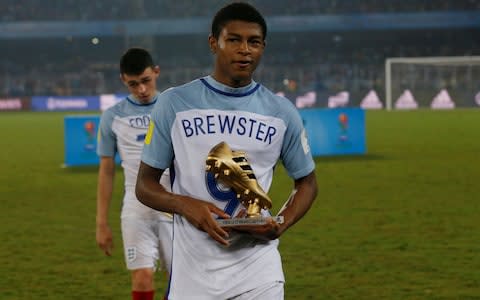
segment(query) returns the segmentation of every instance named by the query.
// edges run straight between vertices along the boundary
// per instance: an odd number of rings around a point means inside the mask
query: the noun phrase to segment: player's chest
[[[150,115],[136,115],[134,116],[128,116],[120,118],[115,119],[112,125],[112,129],[116,135],[119,142],[123,144],[143,144],[148,127],[150,123]]]

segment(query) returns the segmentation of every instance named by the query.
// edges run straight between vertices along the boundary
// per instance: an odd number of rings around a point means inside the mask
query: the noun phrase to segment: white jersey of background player
[[[154,208],[175,213],[172,269],[167,299],[283,299],[283,286],[284,278],[277,238],[304,215],[315,199],[317,189],[313,162],[301,118],[295,107],[286,99],[275,95],[269,90],[252,80],[252,74],[258,64],[265,45],[266,27],[265,20],[253,7],[245,3],[233,3],[219,10],[212,23],[212,33],[209,39],[210,47],[215,56],[215,64],[213,74],[176,88],[169,89],[161,94],[153,111],[149,130],[146,139],[137,181],[136,193],[140,201]],[[224,140],[234,151],[244,151],[260,185],[265,191],[269,191],[275,165],[280,158],[294,182],[297,193],[281,213],[285,219],[284,224],[278,224],[271,219],[266,225],[238,226],[231,230],[222,229],[215,220],[217,216],[223,218],[236,215],[243,210],[234,192],[220,185],[205,170],[205,162],[211,148]],[[170,167],[174,178],[171,193],[162,188],[157,182],[164,169]]]
[[[153,281],[153,273],[159,261],[162,268],[169,267],[171,259],[172,219],[164,213],[152,209],[139,202],[135,195],[135,187],[138,170],[145,137],[150,121],[150,113],[158,97],[155,82],[159,73],[158,67],[154,65],[149,53],[145,49],[132,48],[125,53],[121,61],[121,78],[132,94],[108,109],[102,114],[98,134],[97,152],[101,159],[100,163],[97,202],[97,242],[107,255],[111,254],[112,240],[111,231],[106,224],[108,219],[108,209],[112,194],[115,165],[114,158],[118,151],[124,173],[124,183],[125,191],[121,215],[121,230],[127,268],[132,271],[132,299],[153,299],[154,290]],[[162,176],[161,182],[168,190],[170,185],[168,173]]]

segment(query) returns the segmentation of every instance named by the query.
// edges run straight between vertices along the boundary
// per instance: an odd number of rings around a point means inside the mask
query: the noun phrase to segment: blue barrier
[[[334,109],[304,109],[300,111],[309,140],[310,146],[313,156],[364,154],[366,152],[365,139],[365,114],[363,109],[357,108],[338,108]],[[100,117],[99,115],[90,115],[80,116],[66,116],[64,120],[65,166],[98,165],[99,159],[96,154],[97,138],[97,134]],[[117,154],[116,163],[121,162]]]
[[[99,111],[100,107],[99,96],[88,96],[80,97],[70,96],[66,97],[48,96],[34,96],[31,100],[31,109],[34,111]]]
[[[97,133],[99,121],[99,116],[93,115],[91,116],[66,116],[64,119],[64,143],[65,147],[64,150],[65,160],[64,165],[68,167],[70,166],[91,165],[99,165],[99,159],[96,153],[97,139]]]
[[[99,164],[99,158],[96,153],[97,141],[97,135],[100,118],[98,115],[87,115],[83,116],[66,116],[64,119],[64,167],[78,166],[97,165]],[[118,165],[121,162],[118,153],[115,160]]]
[[[336,108],[334,109],[304,109],[300,111],[309,140],[311,149],[313,156],[344,155],[366,154],[365,127],[365,113],[363,109],[359,108]]]

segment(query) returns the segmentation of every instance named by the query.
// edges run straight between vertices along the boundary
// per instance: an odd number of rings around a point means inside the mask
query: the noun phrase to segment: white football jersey
[[[167,90],[160,95],[152,113],[152,117],[141,160],[154,168],[165,169],[171,167],[172,189],[174,193],[187,195],[210,202],[234,216],[242,207],[233,191],[218,184],[214,178],[205,171],[206,158],[212,147],[224,140],[235,151],[244,151],[261,187],[267,192],[271,185],[275,165],[280,158],[292,179],[304,177],[314,170],[314,164],[308,145],[302,121],[298,112],[290,101],[273,93],[255,81],[243,88],[232,88],[224,85],[207,76],[178,87]],[[168,299],[228,299],[268,282],[284,281],[280,255],[278,251],[278,240],[264,242],[245,235],[237,236],[229,247],[221,246],[204,232],[197,229],[181,216],[175,214],[172,271]]]
[[[114,157],[118,151],[121,161],[121,165],[124,171],[124,179],[125,193],[135,195],[135,188],[142,151],[146,134],[150,121],[150,115],[158,96],[158,92],[149,104],[143,104],[139,102],[131,95],[104,111],[101,117],[98,134],[97,153],[100,156],[105,156]],[[143,210],[146,211],[150,209],[139,202],[136,197],[124,197],[124,202],[121,216]],[[168,169],[162,179],[162,183],[170,184],[168,181]],[[127,209],[130,206],[131,210]]]

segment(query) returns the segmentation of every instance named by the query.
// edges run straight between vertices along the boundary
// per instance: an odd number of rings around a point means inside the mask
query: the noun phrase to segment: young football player
[[[106,255],[111,255],[113,246],[112,232],[108,224],[109,209],[112,196],[115,171],[115,156],[117,152],[120,156],[121,162],[124,173],[124,186],[125,190],[121,214],[121,227],[126,266],[131,272],[132,300],[154,300],[154,274],[158,263],[159,267],[168,271],[171,259],[172,219],[169,215],[150,208],[138,201],[135,195],[135,185],[144,141],[150,121],[150,114],[158,98],[156,83],[160,70],[147,50],[139,48],[132,48],[127,50],[120,60],[120,78],[130,93],[126,98],[108,109],[102,114],[99,126],[97,152],[100,158],[98,177],[96,227],[96,242]],[[160,183],[166,190],[170,189],[169,175],[165,172]]]
[[[174,231],[172,269],[167,299],[284,299],[284,276],[278,246],[280,236],[309,210],[317,194],[317,187],[313,161],[303,123],[297,110],[288,99],[278,96],[252,79],[266,46],[267,27],[263,16],[251,5],[244,3],[232,3],[219,10],[212,21],[209,45],[214,57],[213,74],[165,91],[159,96],[157,104],[152,112],[152,118],[146,139],[137,181],[136,193],[139,200],[150,207],[174,213]],[[226,228],[219,225],[217,218],[241,217],[246,213],[237,196],[255,192],[256,183],[265,191],[270,190],[275,164],[281,160],[292,179],[292,189],[297,191],[281,212],[285,222],[280,224],[268,216],[266,224],[237,226]],[[245,184],[239,184],[234,192],[207,171],[206,162],[211,150],[218,145],[224,145],[218,149],[226,153],[227,160],[210,161],[211,165],[222,168],[225,176],[231,175],[239,179],[246,177]],[[168,167],[175,174],[171,193],[157,182]],[[262,209],[262,215],[270,216],[269,211]]]

